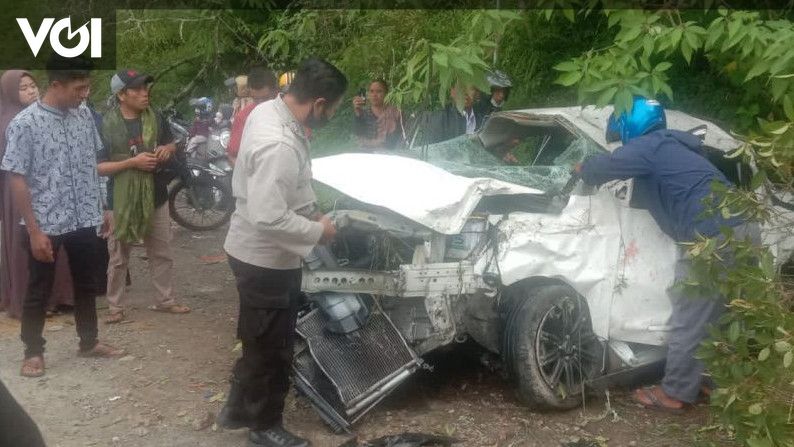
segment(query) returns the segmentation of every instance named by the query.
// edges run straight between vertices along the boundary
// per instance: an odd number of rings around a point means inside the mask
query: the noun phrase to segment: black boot
[[[243,393],[238,381],[234,379],[230,379],[231,385],[228,398],[225,404],[217,416],[216,421],[219,427],[232,430],[238,429],[246,427],[250,427],[250,420],[242,409],[243,407]]]
[[[265,430],[252,430],[249,435],[248,447],[308,447],[311,445],[308,441],[293,434],[286,430],[281,425],[277,425]]]

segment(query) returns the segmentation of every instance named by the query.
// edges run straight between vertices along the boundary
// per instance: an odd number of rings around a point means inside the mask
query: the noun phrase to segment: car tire
[[[504,292],[508,308],[504,323],[503,339],[503,357],[510,377],[516,382],[518,397],[533,410],[566,410],[581,405],[586,380],[593,378],[602,369],[604,350],[603,345],[593,334],[588,306],[585,299],[570,287],[563,285],[549,285],[538,287],[518,283]]]

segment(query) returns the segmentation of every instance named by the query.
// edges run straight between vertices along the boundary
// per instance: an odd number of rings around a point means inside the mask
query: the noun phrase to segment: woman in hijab
[[[10,317],[20,318],[23,304],[27,292],[28,270],[28,257],[20,223],[21,216],[14,206],[6,176],[0,170],[0,205],[2,209],[0,229],[2,234],[0,242],[0,310],[5,309]],[[6,144],[5,133],[9,124],[18,113],[38,99],[39,95],[37,84],[30,73],[20,70],[6,70],[0,78],[0,161],[4,155]],[[73,305],[73,292],[68,267],[68,260],[63,252],[58,257],[51,308],[60,304]]]

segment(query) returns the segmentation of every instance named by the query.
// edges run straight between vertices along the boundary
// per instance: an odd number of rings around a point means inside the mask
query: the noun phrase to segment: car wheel
[[[593,333],[588,306],[584,298],[571,288],[563,285],[551,285],[533,288],[519,283],[506,291],[507,298],[512,304],[505,322],[503,337],[503,356],[510,375],[517,382],[519,398],[533,409],[558,410],[570,409],[580,405],[584,391],[584,382],[598,374],[602,366],[604,349],[602,344]]]

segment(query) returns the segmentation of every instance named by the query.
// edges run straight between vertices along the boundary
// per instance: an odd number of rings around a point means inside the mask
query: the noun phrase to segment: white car
[[[663,361],[671,306],[666,290],[672,285],[679,248],[657,225],[649,212],[632,204],[632,180],[612,182],[586,195],[581,184],[569,194],[571,167],[592,153],[613,150],[620,145],[605,142],[605,125],[612,108],[568,107],[495,113],[478,134],[414,149],[404,154],[342,154],[313,160],[313,178],[341,195],[331,213],[339,231],[334,245],[316,250],[306,263],[302,288],[313,304],[296,325],[299,336],[294,365],[296,385],[335,430],[346,429],[424,363],[421,356],[441,347],[471,339],[501,358],[505,368],[516,381],[519,397],[534,409],[566,409],[578,405],[588,385],[608,386],[612,379]],[[668,128],[684,130],[705,126],[704,143],[713,162],[735,183],[748,186],[752,168],[723,156],[741,144],[716,125],[677,111],[667,110]],[[501,160],[502,148],[518,143],[532,146],[532,159],[528,166],[507,166]],[[780,260],[787,259],[793,244],[786,233],[767,229],[763,236]]]

